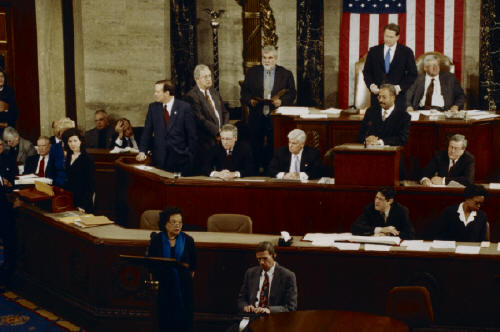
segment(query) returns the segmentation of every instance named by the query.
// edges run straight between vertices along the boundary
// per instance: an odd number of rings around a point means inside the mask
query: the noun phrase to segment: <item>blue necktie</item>
[[[390,48],[389,48],[385,56],[385,70],[386,74],[389,73],[390,65]]]

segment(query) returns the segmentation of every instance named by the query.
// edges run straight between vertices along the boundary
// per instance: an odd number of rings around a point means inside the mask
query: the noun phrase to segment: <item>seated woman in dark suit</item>
[[[486,240],[487,226],[487,217],[485,213],[479,210],[481,205],[483,205],[488,193],[481,185],[468,185],[465,189],[464,193],[465,199],[462,203],[448,207],[444,210],[437,238],[443,240],[453,240],[463,242],[478,242]]]
[[[73,193],[74,206],[80,210],[90,213],[94,211],[93,197],[95,192],[95,169],[94,162],[90,156],[86,153],[85,136],[76,128],[69,128],[63,134],[64,148],[66,152],[65,167],[67,179],[65,188]]]
[[[183,223],[183,213],[181,209],[177,207],[166,207],[160,214],[160,219],[158,225],[161,233],[151,233],[151,239],[147,255],[153,257],[175,258],[183,266],[166,266],[162,269],[152,271],[156,280],[159,280],[158,317],[159,331],[192,331],[193,309],[193,278],[197,260],[196,251],[193,238],[185,233],[181,231]]]

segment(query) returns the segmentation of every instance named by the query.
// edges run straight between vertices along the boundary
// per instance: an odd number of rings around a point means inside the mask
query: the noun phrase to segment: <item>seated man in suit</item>
[[[393,188],[388,186],[378,188],[374,202],[364,207],[362,215],[352,224],[351,229],[352,234],[356,235],[393,236],[398,236],[403,239],[412,239],[414,235],[413,227],[409,219],[408,209],[404,206],[395,201],[395,192]]]
[[[241,90],[241,104],[247,106],[249,110],[248,117],[248,125],[250,133],[250,138],[254,157],[259,171],[265,172],[273,153],[273,125],[270,113],[273,109],[283,106],[293,105],[296,95],[295,82],[292,72],[281,66],[277,65],[278,58],[277,49],[273,46],[269,45],[262,48],[262,65],[258,65],[251,68],[246,72],[244,81]]]
[[[270,242],[265,241],[258,244],[256,250],[256,257],[259,265],[248,269],[245,274],[243,283],[239,292],[237,303],[240,312],[260,314],[268,314],[278,312],[288,312],[297,310],[297,286],[295,274],[291,271],[280,265],[275,260],[277,255],[273,246]]]
[[[191,106],[187,103],[175,97],[175,86],[173,82],[169,80],[156,81],[154,88],[154,93],[155,101],[149,105],[144,127],[139,146],[139,153],[136,157],[137,161],[143,161],[147,158],[146,155],[147,149],[152,145],[152,162],[154,166],[164,169],[170,172],[180,172],[184,176],[192,174],[192,170],[197,140],[195,118]]]
[[[21,137],[16,129],[12,127],[7,127],[4,131],[3,136],[4,142],[6,142],[8,146],[8,153],[15,159],[18,164],[24,164],[28,157],[36,154],[36,150],[34,146],[30,141],[25,139]]]
[[[437,239],[444,240],[452,240],[464,242],[479,242],[487,240],[487,217],[485,213],[479,210],[484,203],[488,193],[482,185],[477,185],[471,184],[465,188],[464,192],[465,200],[459,204],[447,207],[444,211],[437,236]]]
[[[112,148],[113,142],[114,128],[110,125],[110,121],[108,115],[105,110],[96,110],[94,117],[94,120],[96,127],[86,132],[85,136],[87,144],[87,148],[100,148],[107,149]]]
[[[223,101],[218,91],[213,87],[212,80],[212,74],[209,67],[203,64],[198,64],[194,70],[194,77],[196,84],[185,96],[186,101],[190,103],[194,113],[197,125],[197,135],[198,139],[197,148],[197,165],[203,165],[206,161],[210,150],[217,145],[218,141],[219,132],[222,126],[228,123],[229,119],[229,113],[224,106]]]
[[[269,176],[281,179],[301,180],[316,179],[321,177],[322,168],[320,152],[313,147],[305,146],[306,136],[305,131],[298,129],[293,129],[288,135],[289,142],[288,147],[279,147],[275,152],[269,166]]]
[[[128,147],[138,149],[138,144],[134,134],[134,131],[129,120],[126,118],[122,118],[117,121],[115,128],[115,133],[113,137],[113,147],[125,148]]]
[[[41,177],[46,177],[46,173],[49,162],[49,153],[51,145],[48,136],[40,136],[37,141],[38,154],[28,157],[26,160],[23,174],[35,174]]]
[[[380,106],[371,106],[366,112],[362,121],[358,135],[358,141],[367,145],[381,145],[402,146],[407,142],[409,135],[410,123],[411,117],[405,110],[403,106],[399,104],[395,104],[396,94],[396,90],[393,85],[387,84],[383,84],[379,90],[377,96]]]
[[[423,176],[420,181],[424,186],[439,185],[447,185],[450,181],[454,181],[466,186],[474,182],[475,168],[475,159],[473,155],[466,151],[467,143],[467,139],[462,134],[455,134],[450,138],[447,151],[438,151],[423,171]]]
[[[234,178],[244,177],[253,175],[254,171],[254,167],[252,153],[249,145],[245,142],[240,142],[237,140],[238,136],[238,130],[233,124],[227,124],[222,127],[220,134],[221,140],[221,144],[218,144],[211,149],[208,154],[205,163],[206,163],[203,167],[205,175],[216,177],[226,180]]]
[[[407,111],[413,111],[419,109],[432,109],[457,111],[464,107],[466,97],[456,77],[453,73],[445,72],[440,72],[440,67],[439,58],[435,55],[427,55],[424,59],[424,68],[425,74],[419,75],[413,84],[407,92],[406,99]]]

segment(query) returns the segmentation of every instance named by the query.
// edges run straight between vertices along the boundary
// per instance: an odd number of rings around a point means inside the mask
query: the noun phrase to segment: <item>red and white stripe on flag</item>
[[[339,51],[339,96],[338,103],[340,108],[346,108],[354,103],[354,91],[355,63],[368,52],[369,48],[383,42],[383,27],[389,23],[397,23],[400,27],[400,37],[399,42],[411,48],[414,52],[416,57],[426,52],[435,51],[442,53],[450,57],[455,65],[455,73],[460,81],[461,77],[464,25],[464,0],[407,0],[406,5],[406,13],[394,14],[362,14],[343,12],[341,21]]]

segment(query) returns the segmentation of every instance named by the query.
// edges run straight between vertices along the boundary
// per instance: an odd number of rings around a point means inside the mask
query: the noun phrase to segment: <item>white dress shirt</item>
[[[432,77],[426,73],[425,78],[425,84],[424,93],[422,99],[421,99],[419,104],[422,108],[425,105],[426,95],[427,90],[430,84],[432,79],[434,79],[434,86],[432,98],[431,105],[434,106],[444,107],[444,99],[442,95],[439,77],[439,75],[434,76],[436,77]]]
[[[42,158],[45,158],[44,163],[44,174],[46,174],[46,171],[49,159],[49,155],[45,155],[47,156],[40,156],[38,160],[37,168],[36,169],[35,174],[39,174],[40,163],[41,163]]]
[[[297,154],[292,154],[291,157],[289,169],[289,172],[294,172],[293,167],[295,160],[294,158],[298,158],[299,172],[299,179],[303,181],[308,180],[308,176],[307,173],[300,171],[301,159],[303,149]],[[283,179],[285,172],[279,172],[276,176],[276,178],[281,179]]]
[[[470,222],[474,221],[475,217],[476,217],[477,213],[476,211],[471,211],[468,217],[469,218],[465,218],[465,213],[463,209],[463,201],[459,206],[457,212],[459,214],[459,218],[464,224],[466,227]]]
[[[262,270],[259,281],[259,289],[257,293],[257,300],[254,304],[255,307],[258,307],[259,303],[260,296],[265,276],[265,273],[267,273],[269,280],[268,299],[268,304],[269,302],[271,291],[271,287],[276,263],[274,263],[274,265],[266,272]]]

